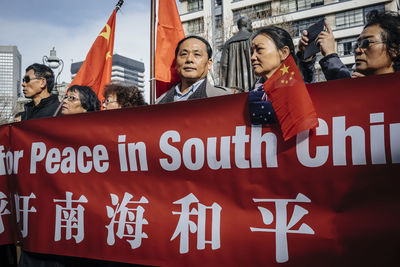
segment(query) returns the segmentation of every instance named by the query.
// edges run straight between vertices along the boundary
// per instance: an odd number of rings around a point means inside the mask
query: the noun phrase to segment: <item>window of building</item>
[[[371,6],[363,8],[351,10],[343,12],[337,13],[336,16],[336,29],[348,28],[351,27],[358,26],[366,24],[367,20],[367,15],[370,11],[374,10],[378,10],[378,12],[384,12],[385,10],[384,4],[378,4],[380,5]]]
[[[215,0],[215,6],[217,7],[222,5],[222,0]]]
[[[200,19],[189,20],[191,21],[186,22],[187,26],[188,35],[189,34],[200,34],[204,33],[204,25],[203,18],[198,18]]]
[[[307,9],[324,5],[324,0],[298,0],[298,10],[300,10]]]
[[[344,11],[346,12],[341,12],[336,14],[336,29],[348,28],[351,27],[363,25],[364,23],[363,9],[353,9],[355,10]]]
[[[280,3],[280,13],[288,13],[297,11],[297,1],[295,0],[281,0]]]
[[[215,18],[215,27],[218,29],[222,28],[222,15],[216,15]]]
[[[281,0],[280,3],[280,12],[282,13],[286,13],[298,11],[312,8],[313,7],[321,6],[324,4],[324,0]]]
[[[339,56],[344,56],[353,55],[353,48],[357,42],[357,38],[356,36],[354,37],[346,38],[337,40],[337,52]]]
[[[303,30],[305,30],[313,24],[323,18],[325,17],[321,16],[318,16],[320,17],[316,17],[308,19],[297,21],[292,22],[291,27],[290,25],[289,33],[292,34],[293,37],[300,37]]]
[[[268,3],[263,3],[256,5],[250,6],[243,8],[235,10],[233,12],[234,23],[236,24],[237,21],[243,16],[248,16],[250,19],[255,20],[263,19],[269,17],[271,14],[271,2],[266,2]]]
[[[188,0],[188,12],[193,12],[203,10],[203,0]]]

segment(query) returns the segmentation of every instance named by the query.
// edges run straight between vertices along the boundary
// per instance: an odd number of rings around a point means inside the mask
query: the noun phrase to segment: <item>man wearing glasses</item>
[[[41,64],[36,63],[31,65],[26,68],[26,73],[23,79],[22,88],[23,86],[23,92],[26,98],[32,99],[33,100],[25,105],[25,110],[22,116],[22,120],[27,120],[53,116],[57,108],[60,103],[57,95],[51,95],[50,93],[54,85],[54,73],[48,66]]]

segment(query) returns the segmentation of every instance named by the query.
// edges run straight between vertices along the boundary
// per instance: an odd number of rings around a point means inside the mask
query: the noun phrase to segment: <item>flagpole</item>
[[[115,8],[118,12],[119,10],[122,6],[124,2],[124,0],[119,0],[117,4],[116,3],[116,8]]]
[[[151,0],[151,10],[150,23],[151,27],[150,32],[150,104],[154,104],[155,102],[155,89],[156,85],[155,76],[155,33],[156,11],[156,0]]]

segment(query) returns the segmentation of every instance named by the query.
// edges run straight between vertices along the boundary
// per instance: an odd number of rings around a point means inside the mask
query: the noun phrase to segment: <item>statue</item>
[[[249,39],[252,31],[252,21],[246,16],[239,18],[237,23],[239,32],[231,38],[226,41],[223,47],[220,64],[220,85],[226,87],[238,87],[247,91],[251,90],[255,80],[250,58],[251,56],[251,43]]]

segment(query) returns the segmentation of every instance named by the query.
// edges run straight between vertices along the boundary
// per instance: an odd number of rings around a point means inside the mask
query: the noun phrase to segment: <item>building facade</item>
[[[391,11],[398,11],[398,0],[393,0],[180,0],[180,15],[183,27],[186,35],[200,35],[209,40],[215,50],[214,61],[218,65],[221,50],[223,43],[238,31],[236,23],[240,17],[246,15],[253,20],[253,29],[269,25],[277,25],[283,27],[292,35],[295,45],[297,45],[302,31],[324,17],[332,28],[336,43],[336,50],[345,65],[351,68],[355,62],[352,48],[366,21],[366,14],[373,9]],[[317,64],[318,81],[323,81],[324,77]],[[216,65],[213,72],[218,74]]]
[[[55,84],[55,90],[57,91],[59,100],[62,101],[64,97],[66,94],[68,87],[69,89],[70,83],[62,82],[63,83],[59,83]]]
[[[22,76],[21,71],[21,62],[22,58],[16,46],[0,46],[0,122],[4,123],[12,121],[13,116],[13,112],[15,108],[18,97],[21,96],[21,80]]]
[[[111,82],[119,82],[124,83],[129,85],[133,85],[137,86],[140,91],[144,93],[144,73],[145,69],[144,67],[144,63],[139,61],[116,54],[113,55]],[[73,63],[71,65],[71,74],[73,79],[83,63],[83,61],[79,62]]]

